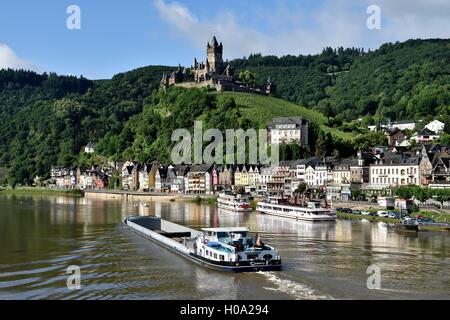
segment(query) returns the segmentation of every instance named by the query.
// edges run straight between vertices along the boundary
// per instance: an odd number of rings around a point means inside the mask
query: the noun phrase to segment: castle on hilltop
[[[194,63],[189,69],[179,66],[177,70],[170,74],[164,74],[161,81],[161,87],[166,88],[173,86],[178,86],[188,88],[199,88],[208,87],[216,89],[217,91],[248,92],[269,95],[275,95],[276,86],[268,79],[266,86],[248,86],[241,80],[234,76],[233,69],[230,64],[223,62],[223,44],[218,42],[215,35],[212,40],[207,43],[207,54],[206,63],[197,61],[195,58]]]

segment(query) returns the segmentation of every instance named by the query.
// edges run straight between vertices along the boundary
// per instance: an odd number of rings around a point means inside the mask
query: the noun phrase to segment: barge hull
[[[243,265],[239,266],[233,265],[226,265],[229,263],[217,263],[217,264],[209,262],[197,256],[187,247],[171,239],[165,238],[163,235],[141,226],[126,219],[123,223],[129,228],[138,234],[154,242],[159,245],[172,251],[198,265],[203,266],[218,271],[222,271],[234,273],[254,272],[263,271],[278,271],[282,269],[281,260],[279,264],[262,264],[262,262],[257,262],[254,264],[248,263],[248,265]]]

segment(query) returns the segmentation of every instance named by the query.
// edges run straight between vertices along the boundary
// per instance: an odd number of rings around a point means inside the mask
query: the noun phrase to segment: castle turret
[[[165,73],[163,73],[163,74],[160,85],[162,85],[160,86],[164,88],[168,87],[169,83],[169,76]]]
[[[217,74],[221,74],[223,71],[223,44],[221,43],[219,44],[215,36],[214,36],[212,40],[207,45],[207,65],[209,64],[210,71]]]

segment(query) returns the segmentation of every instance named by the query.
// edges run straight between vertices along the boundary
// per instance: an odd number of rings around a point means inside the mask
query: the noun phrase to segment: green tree
[[[256,77],[255,73],[254,73],[249,70],[244,70],[246,71],[241,71],[239,74],[239,78],[249,87],[254,87],[256,84]]]

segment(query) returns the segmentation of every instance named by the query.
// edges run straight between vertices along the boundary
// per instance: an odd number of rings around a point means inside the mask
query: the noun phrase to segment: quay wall
[[[191,201],[195,199],[199,196],[204,199],[215,198],[211,195],[198,195],[174,194],[152,193],[136,192],[118,191],[100,190],[102,191],[86,190],[84,193],[85,198],[90,199],[118,200],[135,202],[139,201],[148,202],[159,202],[182,201]]]

